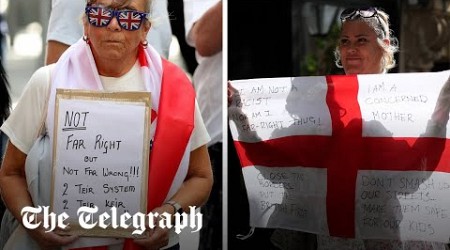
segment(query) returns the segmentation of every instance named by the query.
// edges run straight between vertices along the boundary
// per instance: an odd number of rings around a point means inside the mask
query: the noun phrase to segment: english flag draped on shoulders
[[[157,126],[154,135],[154,141],[149,158],[149,173],[148,182],[147,213],[161,205],[176,193],[181,186],[187,174],[190,151],[189,141],[194,125],[195,92],[185,73],[175,65],[162,58],[150,45],[147,49],[140,48],[138,58],[140,68],[146,91],[151,92],[152,109],[151,113],[152,127]],[[80,39],[75,45],[71,46],[58,62],[55,67],[50,94],[47,119],[48,135],[52,135],[53,127],[55,94],[57,88],[96,90],[104,90],[99,77],[92,54],[88,45]],[[85,240],[82,245],[89,246],[113,244],[117,243],[114,239],[110,241],[94,241]],[[123,250],[142,249],[130,239],[125,241]],[[106,245],[82,249],[107,249]],[[156,124],[163,124],[161,127]]]
[[[450,71],[434,73],[422,73],[334,76],[257,79],[233,81],[229,84],[234,93],[229,110],[230,128],[241,163],[250,205],[250,225],[255,227],[282,228],[347,238],[421,240],[448,242],[450,237],[450,200],[446,197],[450,196],[450,147],[447,142],[450,137],[447,124],[450,107],[449,79]]]

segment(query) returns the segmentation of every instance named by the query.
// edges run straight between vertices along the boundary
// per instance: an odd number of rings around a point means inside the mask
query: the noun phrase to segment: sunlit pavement
[[[20,57],[16,55],[11,51],[7,53],[5,65],[6,70],[8,78],[10,85],[10,94],[12,98],[13,104],[13,108],[18,100],[26,84],[36,69],[42,65],[39,57]]]

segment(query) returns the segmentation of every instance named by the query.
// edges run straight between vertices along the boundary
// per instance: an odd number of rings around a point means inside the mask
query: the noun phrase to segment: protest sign
[[[106,223],[118,222],[121,214],[127,213],[132,215],[139,212],[146,213],[147,195],[148,158],[150,146],[149,134],[150,110],[150,94],[143,92],[130,92],[110,93],[90,92],[75,90],[57,90],[55,108],[55,123],[53,147],[52,211],[57,214],[64,213],[68,214],[72,230],[81,235],[98,236],[131,236],[132,226],[128,229],[120,228],[113,230],[106,230],[96,227],[89,230],[81,228],[78,220],[81,215],[77,214],[77,210],[81,207],[98,207],[98,212],[89,219],[94,222],[99,220],[98,215],[106,212],[112,216],[106,219]],[[111,215],[112,208],[117,214]]]
[[[250,205],[250,225],[257,227],[282,228],[334,236],[365,239],[383,239],[424,240],[448,242],[450,234],[450,203],[447,198],[450,193],[450,149],[446,142],[450,135],[445,117],[432,116],[438,101],[439,94],[450,73],[446,71],[437,73],[422,73],[257,79],[233,81],[229,84],[235,92],[229,111],[230,128],[241,163]]]

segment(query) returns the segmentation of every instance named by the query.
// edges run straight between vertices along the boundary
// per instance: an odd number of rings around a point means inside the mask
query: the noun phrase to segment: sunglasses
[[[340,18],[342,22],[343,22],[348,19],[352,19],[351,20],[358,18],[367,18],[378,17],[378,12],[376,8],[372,7],[370,7],[366,8],[358,9],[354,8],[350,8],[346,9],[341,13]]]
[[[88,22],[92,25],[96,27],[104,27],[109,24],[113,17],[116,17],[120,27],[126,30],[130,31],[134,31],[139,29],[143,21],[147,19],[147,13],[137,11],[133,10],[116,10],[103,7],[95,6],[91,6],[89,5],[84,9],[88,19]]]
[[[375,17],[377,18],[379,27],[383,34],[383,36],[386,36],[386,32],[384,29],[382,25],[382,21],[379,15],[378,14],[377,8],[373,7],[370,7],[366,8],[360,8],[362,9],[350,8],[346,9],[341,13],[340,18],[342,23],[348,19],[353,20],[361,18],[371,18]]]

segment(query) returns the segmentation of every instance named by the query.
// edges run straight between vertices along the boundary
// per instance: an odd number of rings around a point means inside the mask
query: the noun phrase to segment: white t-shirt
[[[26,154],[28,153],[36,138],[41,125],[42,115],[44,111],[45,103],[48,96],[51,77],[51,72],[56,64],[52,64],[38,69],[33,75],[26,86],[17,105],[9,117],[2,126],[1,130],[7,134],[12,144]],[[117,78],[100,76],[103,86],[105,91],[146,91],[143,82],[137,62],[130,71],[121,77]],[[191,138],[191,151],[203,145],[207,144],[210,139],[202,119],[202,118],[196,101],[195,114],[195,126]],[[151,138],[153,137],[151,132]]]
[[[198,101],[201,113],[207,129],[211,137],[210,145],[222,141],[222,101],[223,95],[222,86],[222,52],[221,52],[209,57],[202,57],[196,52],[196,59],[199,64],[196,69],[193,76],[193,83],[195,87]],[[191,37],[191,29],[194,23],[211,7],[219,1],[217,0],[184,0],[184,11],[185,17],[186,39],[189,45],[195,47],[195,44]]]
[[[1,130],[7,134],[12,144],[27,155],[38,134],[41,125],[43,112],[48,112],[45,110],[45,103],[48,98],[52,70],[55,68],[55,63],[38,69],[32,76],[23,92],[17,105],[9,117],[1,127]],[[130,71],[119,78],[99,76],[105,91],[145,91],[145,87],[143,81],[137,61]],[[195,102],[194,127],[190,140],[190,152],[203,145],[207,144],[210,139],[200,113],[197,102]],[[169,232],[169,242],[167,247],[177,244],[179,240],[177,235],[172,228]],[[110,250],[122,249],[120,241],[117,244],[108,246]],[[150,138],[153,139],[155,130],[154,122],[151,127]],[[90,240],[83,238],[74,244],[82,244],[81,241]],[[105,244],[111,244],[115,241],[106,240]],[[76,245],[73,247],[78,247],[81,245]]]
[[[50,16],[48,27],[47,40],[57,41],[69,45],[71,45],[78,41],[83,35],[83,28],[81,19],[86,4],[86,0],[52,0],[52,10]],[[147,36],[148,41],[157,51],[161,55],[166,58],[168,58],[170,45],[172,34],[167,7],[167,0],[153,0],[150,15],[150,19],[152,26]]]

